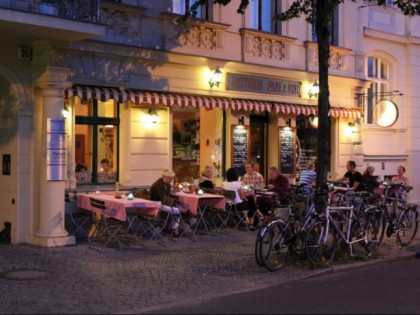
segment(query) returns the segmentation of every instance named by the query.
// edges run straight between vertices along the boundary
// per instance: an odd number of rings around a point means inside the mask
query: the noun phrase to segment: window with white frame
[[[188,9],[197,2],[200,0],[172,0],[172,12],[178,14],[182,15],[185,14]],[[196,18],[208,20],[212,20],[212,3],[211,5],[210,1],[208,5],[203,5],[199,6],[197,13]]]
[[[250,28],[257,30],[262,31],[278,34],[281,34],[281,21],[273,18],[282,12],[282,7],[281,0],[251,0],[249,4],[250,14]]]
[[[389,91],[389,78],[390,68],[387,62],[382,59],[377,57],[369,56],[367,59],[367,76],[369,80],[373,81],[367,91],[365,114],[367,124],[373,124],[373,108],[376,103],[382,99],[383,99],[383,95]]]

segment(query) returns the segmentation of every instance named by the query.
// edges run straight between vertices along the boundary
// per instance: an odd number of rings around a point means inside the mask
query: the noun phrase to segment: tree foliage
[[[329,101],[329,93],[328,74],[330,50],[329,35],[329,27],[334,11],[338,6],[346,1],[358,2],[355,0],[294,0],[288,9],[280,14],[272,17],[273,19],[285,21],[304,16],[306,21],[314,25],[317,37],[318,51],[319,79],[318,111],[319,125],[317,132],[317,178],[316,183],[318,187],[326,182],[327,178],[327,174],[330,168],[330,122],[328,114],[330,106]],[[411,16],[420,15],[420,0],[397,0],[392,2],[404,15]],[[198,0],[185,14],[181,19],[181,23],[186,23],[190,17],[196,17],[199,7],[210,3],[219,4],[223,6],[230,4],[233,0]],[[364,0],[365,6],[387,6],[387,0]],[[241,0],[237,9],[237,14],[244,14],[249,4],[249,0]]]

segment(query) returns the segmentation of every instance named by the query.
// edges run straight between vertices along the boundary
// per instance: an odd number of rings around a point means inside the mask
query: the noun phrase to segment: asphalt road
[[[216,298],[202,303],[192,303],[184,306],[162,309],[155,312],[162,314],[287,314],[420,314],[420,259],[412,258],[363,267],[356,269],[348,269],[344,271],[273,286],[268,288]]]

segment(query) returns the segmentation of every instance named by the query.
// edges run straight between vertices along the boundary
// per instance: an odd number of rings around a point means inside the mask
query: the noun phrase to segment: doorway
[[[255,170],[263,175],[266,180],[267,177],[266,167],[267,153],[267,138],[268,120],[268,116],[266,112],[264,115],[250,115],[250,160],[255,163]]]

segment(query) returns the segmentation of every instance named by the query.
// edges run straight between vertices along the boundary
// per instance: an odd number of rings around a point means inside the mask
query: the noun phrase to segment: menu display
[[[247,126],[239,125],[241,126],[233,126],[232,129],[232,166],[238,168],[244,167],[248,158],[248,135],[249,131]]]
[[[295,175],[295,160],[296,156],[295,145],[295,131],[290,128],[280,128],[280,147],[279,145],[280,151],[280,170],[282,174]]]

